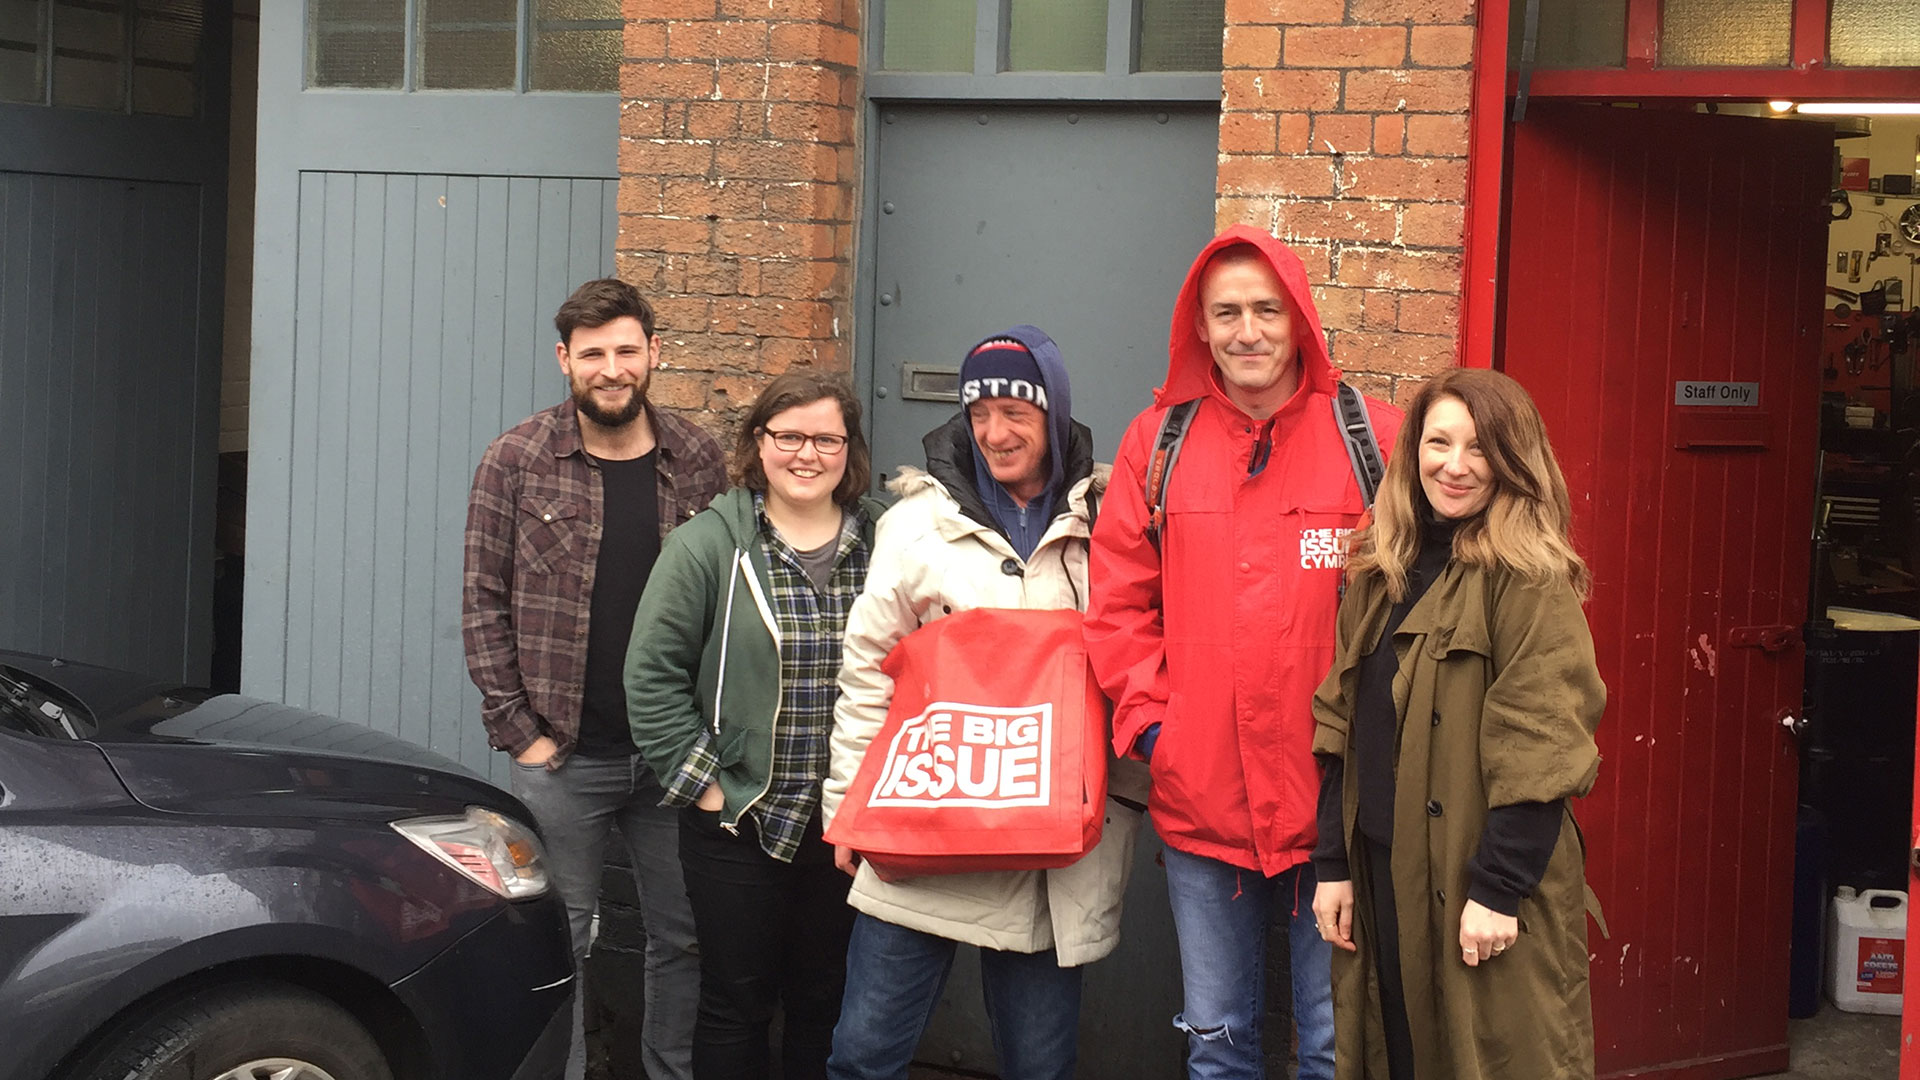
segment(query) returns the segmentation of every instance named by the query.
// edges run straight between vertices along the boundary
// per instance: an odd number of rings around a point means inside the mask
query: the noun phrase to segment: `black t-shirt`
[[[650,452],[638,458],[618,461],[596,459],[603,488],[603,521],[590,604],[589,627],[581,720],[575,753],[589,757],[622,757],[636,752],[627,715],[623,676],[635,611],[661,547],[657,495],[656,452]]]

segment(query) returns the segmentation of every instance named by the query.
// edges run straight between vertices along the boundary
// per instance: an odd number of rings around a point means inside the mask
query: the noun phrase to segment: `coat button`
[[[1431,721],[1431,725],[1436,727],[1440,724],[1441,720],[1440,714],[1437,711],[1432,714]]]
[[[1251,566],[1249,562],[1243,562],[1239,564],[1239,570],[1243,573],[1251,572]]]
[[[1004,575],[1011,576],[1022,576],[1022,570],[1016,559],[1008,558],[1002,561],[1001,568]]]
[[[1441,803],[1435,800],[1430,800],[1426,805],[1426,810],[1430,817],[1441,817],[1443,810]]]
[[[1436,898],[1439,903],[1443,905],[1446,903],[1446,899],[1444,890],[1436,890]]]
[[[543,513],[543,521],[547,522],[551,522],[552,518],[552,513]]]

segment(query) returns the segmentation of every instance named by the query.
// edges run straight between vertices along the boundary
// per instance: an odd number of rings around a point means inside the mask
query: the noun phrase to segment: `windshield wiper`
[[[8,673],[8,669],[0,668],[0,708],[43,735],[51,737],[64,737],[78,741],[84,739],[64,706]]]

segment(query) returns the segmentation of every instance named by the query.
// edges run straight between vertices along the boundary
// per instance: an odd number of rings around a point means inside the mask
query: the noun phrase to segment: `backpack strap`
[[[1351,465],[1365,505],[1371,508],[1385,469],[1384,463],[1370,417],[1361,394],[1348,384],[1340,383],[1334,396],[1334,409]],[[1145,533],[1158,551],[1166,515],[1166,489],[1199,400],[1193,399],[1173,406],[1164,413],[1155,441],[1146,476],[1145,491],[1148,515]]]
[[[1145,480],[1147,517],[1146,534],[1157,552],[1160,548],[1166,512],[1165,497],[1172,470],[1200,399],[1196,398],[1176,404],[1164,413],[1155,441]]]
[[[1361,393],[1343,382],[1338,384],[1334,400],[1336,420],[1342,431],[1351,466],[1365,506],[1371,509],[1385,468],[1370,417]]]

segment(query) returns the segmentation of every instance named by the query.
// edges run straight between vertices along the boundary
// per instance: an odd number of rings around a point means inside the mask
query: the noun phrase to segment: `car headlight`
[[[437,859],[504,898],[512,900],[532,898],[544,894],[549,887],[540,842],[531,829],[490,809],[469,806],[464,815],[415,818],[391,823],[394,830]]]

